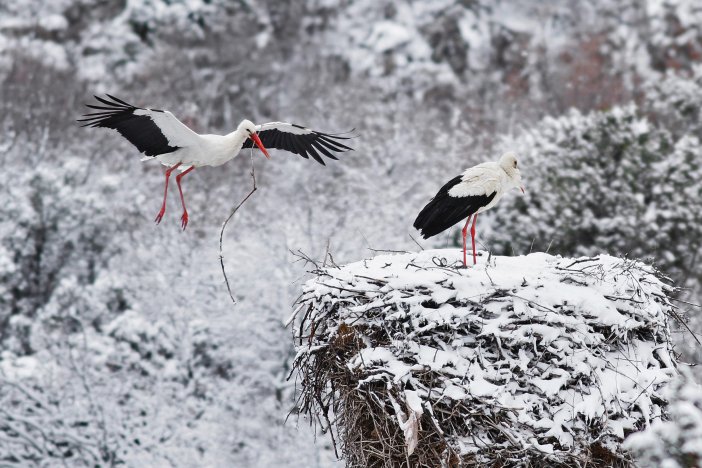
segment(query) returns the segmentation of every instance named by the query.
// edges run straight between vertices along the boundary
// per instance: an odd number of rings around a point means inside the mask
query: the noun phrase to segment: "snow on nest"
[[[298,318],[294,331],[297,347],[295,366],[301,379],[300,410],[330,422],[329,407],[337,414],[336,429],[346,456],[369,464],[373,454],[360,454],[344,440],[355,430],[362,431],[342,400],[355,392],[367,399],[383,399],[386,416],[398,425],[407,451],[421,450],[427,431],[438,434],[445,447],[434,452],[447,460],[456,456],[482,463],[500,460],[548,459],[555,464],[607,455],[610,462],[627,458],[620,445],[625,436],[660,417],[665,403],[658,390],[677,373],[668,327],[670,287],[658,278],[653,268],[639,262],[608,256],[573,259],[538,253],[517,257],[479,257],[479,264],[463,270],[457,250],[436,250],[376,257],[341,267],[319,267],[315,278],[307,282],[292,319]],[[382,438],[377,431],[364,434],[363,441]]]

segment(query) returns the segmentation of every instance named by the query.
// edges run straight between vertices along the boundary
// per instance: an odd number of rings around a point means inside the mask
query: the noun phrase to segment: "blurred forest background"
[[[495,253],[520,254],[534,250],[569,255],[608,253],[650,260],[682,287],[680,299],[699,304],[702,294],[702,120],[702,7],[697,0],[552,0],[444,0],[422,1],[352,0],[52,0],[0,1],[0,288],[0,463],[84,466],[125,463],[129,466],[317,467],[335,464],[328,438],[285,416],[293,406],[294,380],[286,381],[292,356],[291,332],[283,327],[305,276],[305,265],[290,252],[300,250],[318,259],[329,249],[339,264],[373,254],[372,249],[418,249],[409,236],[414,216],[441,184],[474,163],[496,159],[505,148],[519,152],[527,196],[507,196],[494,212],[481,217],[480,242]],[[75,121],[92,95],[106,92],[143,106],[169,109],[197,132],[228,133],[245,117],[257,122],[288,120],[328,132],[357,128],[356,151],[325,167],[279,151],[270,162],[255,154],[259,190],[227,228],[224,255],[238,306],[228,298],[218,262],[218,229],[229,211],[250,189],[248,153],[219,169],[198,169],[183,183],[192,220],[184,233],[179,228],[180,209],[173,191],[163,224],[153,224],[161,199],[163,168],[155,162],[140,163],[138,151],[114,132],[80,128]],[[699,362],[702,356],[689,334],[679,333],[679,350],[687,361]],[[680,303],[694,330],[702,331],[699,308]],[[434,247],[457,245],[454,232],[425,243]]]

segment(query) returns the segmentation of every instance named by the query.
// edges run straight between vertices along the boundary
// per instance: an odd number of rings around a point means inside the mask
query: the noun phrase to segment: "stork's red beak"
[[[257,133],[253,133],[249,136],[253,141],[268,159],[270,159],[270,156],[267,150],[264,146],[259,137]]]
[[[523,194],[525,194],[525,190],[523,186],[521,186],[519,187]]]

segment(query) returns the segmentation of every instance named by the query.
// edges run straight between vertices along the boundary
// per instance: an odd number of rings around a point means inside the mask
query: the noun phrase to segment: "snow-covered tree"
[[[690,74],[686,74],[670,71],[661,79],[652,79],[646,85],[643,109],[650,117],[670,131],[677,139],[690,134],[702,139],[702,64],[694,67]]]
[[[541,250],[567,255],[589,255],[605,252],[637,258],[650,258],[664,271],[678,279],[698,282],[702,279],[696,262],[702,245],[702,186],[694,182],[702,178],[702,163],[697,156],[702,149],[697,137],[685,137],[676,142],[669,133],[639,115],[634,105],[608,111],[583,114],[575,109],[560,118],[547,118],[515,140],[509,141],[504,145],[519,152],[522,159],[522,171],[527,191],[526,195],[505,198],[494,210],[494,215],[485,217],[490,227],[489,246],[497,252],[518,254]]]

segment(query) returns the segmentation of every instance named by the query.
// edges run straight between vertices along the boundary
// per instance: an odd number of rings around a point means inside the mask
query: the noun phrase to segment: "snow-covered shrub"
[[[669,72],[661,79],[653,79],[646,84],[644,110],[654,119],[659,122],[677,138],[690,134],[702,139],[702,65],[696,65],[688,76],[678,73]]]
[[[61,167],[45,162],[32,171],[17,165],[5,171],[5,177],[0,182],[0,193],[5,201],[0,208],[0,242],[6,261],[0,264],[0,276],[3,280],[3,294],[0,298],[0,342],[4,348],[22,354],[31,352],[32,345],[28,328],[44,307],[41,315],[44,326],[71,328],[71,321],[78,317],[88,321],[99,320],[101,315],[110,313],[110,280],[103,282],[105,297],[91,301],[91,286],[97,281],[101,270],[110,257],[118,251],[119,247],[111,243],[112,230],[116,228],[114,216],[121,216],[116,210],[111,213],[106,201],[115,188],[106,177],[102,183],[86,187],[84,178],[87,167],[82,160],[66,158]]]
[[[637,465],[643,468],[691,468],[700,466],[702,462],[702,387],[692,380],[691,372],[687,371],[670,383],[663,394],[669,401],[668,409],[669,421],[659,420],[655,421],[644,431],[631,435],[625,442],[624,447],[633,452],[637,460]]]
[[[678,0],[661,2],[656,0],[646,0],[645,5],[647,23],[645,27],[640,29],[641,39],[644,43],[649,57],[651,67],[655,70],[661,72],[668,70],[689,70],[699,62],[702,51],[702,11],[697,0]],[[640,8],[641,2],[632,2],[635,8]]]
[[[117,460],[111,446],[113,441],[108,439],[108,429],[104,424],[101,402],[96,402],[87,381],[81,379],[85,374],[74,374],[69,369],[57,366],[46,351],[37,356],[16,357],[6,350],[0,357],[0,462],[18,466],[39,465],[53,466],[61,464],[80,467],[114,464]]]
[[[459,250],[433,250],[415,254],[385,255],[344,266],[317,267],[315,278],[307,282],[292,318],[297,355],[294,365],[300,388],[297,410],[334,433],[349,466],[546,466],[629,466],[630,458],[620,446],[625,437],[661,417],[666,405],[658,390],[677,373],[668,324],[670,287],[660,281],[654,269],[642,263],[604,255],[594,258],[560,258],[541,253],[518,257],[488,257],[484,252],[477,267],[461,269]]]
[[[3,63],[12,53],[19,52],[57,70],[66,70],[74,66],[80,78],[97,81],[108,75],[117,73],[123,76],[131,76],[150,57],[156,42],[155,38],[169,36],[192,41],[202,38],[207,30],[217,24],[217,14],[221,20],[233,9],[226,7],[225,2],[208,0],[131,0],[127,2],[106,2],[98,0],[64,0],[49,2],[29,0],[29,2],[11,3],[0,7],[3,20],[0,25],[0,78],[5,65],[11,65],[11,61]]]
[[[105,465],[162,466],[177,458],[180,466],[215,465],[217,433],[210,426],[218,417],[216,396],[222,393],[218,380],[207,378],[208,371],[195,358],[194,338],[211,343],[213,335],[198,327],[172,323],[169,317],[149,321],[135,310],[129,310],[104,325],[104,333],[78,321],[79,333],[57,333],[41,349],[29,356],[19,357],[6,350],[0,356],[0,461],[24,465],[37,462],[47,465],[92,466]]]
[[[680,280],[700,281],[701,273],[697,267],[702,237],[702,186],[698,182],[702,177],[701,145],[697,138],[687,137],[675,142],[666,131],[659,129],[630,106],[609,111],[583,114],[574,109],[560,118],[548,118],[506,146],[518,151],[527,195],[505,197],[485,219],[487,244],[497,253],[518,254],[534,251],[545,251],[565,255],[593,255],[600,252],[653,260],[660,269]]]

